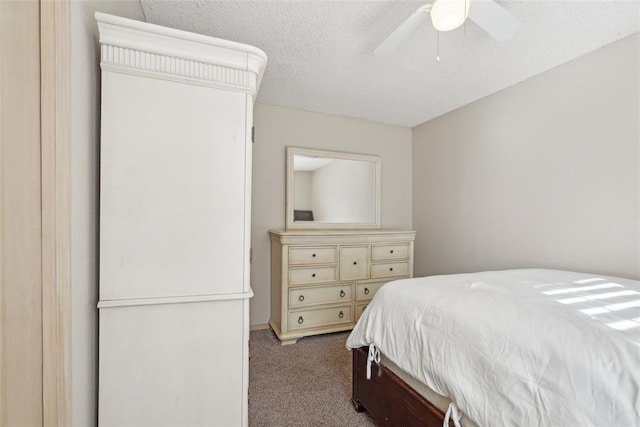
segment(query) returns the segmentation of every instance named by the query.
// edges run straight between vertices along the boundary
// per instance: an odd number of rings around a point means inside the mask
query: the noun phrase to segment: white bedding
[[[481,427],[498,426],[640,426],[640,281],[553,270],[527,269],[438,276],[394,281],[382,286],[348,337],[347,346],[353,348],[373,344],[396,365],[443,396],[451,398],[468,417]]]

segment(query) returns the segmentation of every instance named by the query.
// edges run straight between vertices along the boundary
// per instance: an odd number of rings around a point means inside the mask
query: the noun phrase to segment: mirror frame
[[[382,160],[380,156],[325,150],[294,147],[287,146],[286,149],[286,197],[285,210],[286,220],[285,222],[287,230],[310,230],[333,229],[380,229],[381,174],[381,162]],[[337,223],[306,221],[294,222],[294,187],[293,183],[294,175],[294,165],[293,163],[294,155],[302,155],[312,157],[324,157],[345,160],[352,160],[372,162],[375,168],[375,217],[373,222],[369,223]]]

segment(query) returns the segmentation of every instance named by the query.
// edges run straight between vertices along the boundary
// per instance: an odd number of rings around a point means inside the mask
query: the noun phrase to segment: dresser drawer
[[[333,282],[337,281],[336,267],[313,267],[309,268],[289,268],[289,285],[303,284],[320,283]]]
[[[409,257],[409,244],[395,244],[393,245],[372,245],[372,260],[384,260],[405,259]]]
[[[353,323],[353,318],[352,305],[347,305],[336,307],[292,312],[288,313],[288,327],[290,330],[301,329],[344,323]]]
[[[355,321],[357,322],[364,312],[367,307],[368,304],[358,304],[356,305],[355,316],[356,316]]]
[[[317,304],[323,304],[345,302],[349,302],[352,298],[352,285],[334,285],[332,286],[317,286],[306,288],[294,288],[289,290],[289,307],[294,308]]]
[[[408,262],[396,262],[390,263],[371,264],[371,278],[393,277],[398,276],[407,276],[409,271],[409,267]]]
[[[375,282],[373,283],[367,283],[357,284],[356,293],[356,300],[367,300],[371,299],[375,295],[379,288],[388,282]]]
[[[289,247],[289,256],[288,261],[289,265],[312,264],[328,264],[337,262],[337,246],[331,246],[329,247]]]
[[[344,246],[340,248],[340,281],[349,281],[367,279],[368,275],[369,245],[365,246],[360,246],[346,247]]]

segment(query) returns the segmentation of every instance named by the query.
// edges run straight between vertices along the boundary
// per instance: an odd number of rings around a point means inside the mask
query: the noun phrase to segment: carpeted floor
[[[374,426],[375,424],[368,414],[355,412],[350,400],[351,396],[351,354],[345,347],[348,332],[301,338],[295,345],[281,346],[271,330],[252,331],[250,337],[249,425],[257,427],[286,426]]]

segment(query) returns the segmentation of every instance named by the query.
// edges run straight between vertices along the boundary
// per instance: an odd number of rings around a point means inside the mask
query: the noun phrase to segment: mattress
[[[553,270],[527,269],[427,277],[390,282],[380,289],[347,339],[347,347],[373,346],[409,377],[425,385],[440,396],[447,396],[478,426],[500,425],[505,426],[640,426],[640,285],[639,281],[596,275]]]

